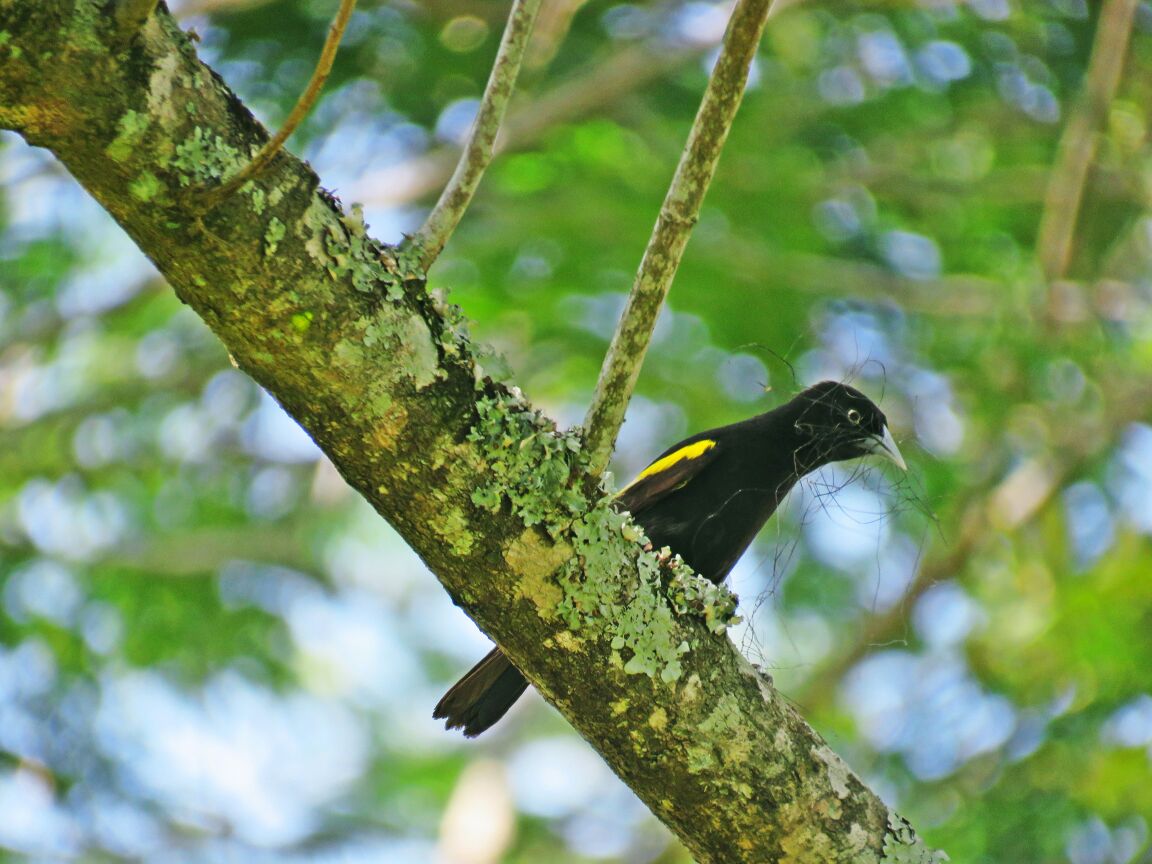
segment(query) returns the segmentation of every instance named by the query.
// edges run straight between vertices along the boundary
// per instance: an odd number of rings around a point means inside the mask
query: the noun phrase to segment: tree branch
[[[747,83],[749,73],[773,0],[738,0],[723,39],[721,49],[680,161],[646,249],[624,311],[611,341],[584,424],[590,471],[597,476],[607,466],[660,311],[697,218]]]
[[[1075,231],[1088,172],[1097,150],[1097,133],[1104,123],[1118,86],[1126,55],[1138,0],[1107,0],[1103,7],[1097,29],[1083,91],[1072,112],[1058,146],[1056,163],[1050,176],[1038,232],[1037,253],[1045,278],[1049,284],[1048,309],[1050,319],[1059,320],[1058,295],[1050,286],[1066,276],[1071,259]]]
[[[437,258],[465,212],[493,155],[497,135],[516,83],[522,61],[541,0],[514,0],[489,78],[467,141],[455,171],[423,225],[405,244],[422,270],[426,272]]]
[[[307,85],[278,132],[267,141],[250,162],[218,186],[206,190],[200,204],[205,209],[210,209],[231,195],[268,166],[315,104],[331,71],[344,32],[357,0],[340,0],[340,6],[331,24],[319,58]]]
[[[873,794],[723,637],[710,632],[700,616],[670,602],[659,586],[667,576],[699,605],[710,583],[665,572],[655,557],[641,551],[624,516],[585,494],[596,482],[583,468],[576,437],[562,434],[511,393],[477,379],[471,347],[416,278],[399,273],[394,250],[371,239],[355,216],[343,213],[309,168],[287,153],[207,215],[193,209],[184,190],[229,175],[266,135],[242,104],[196,56],[189,40],[163,10],[153,14],[125,52],[106,44],[100,0],[10,0],[0,7],[0,28],[10,35],[0,55],[0,124],[51,150],[153,260],[179,296],[207,322],[237,362],[307,430],[344,476],[413,547],[449,592],[701,862],[932,860],[910,827]]]

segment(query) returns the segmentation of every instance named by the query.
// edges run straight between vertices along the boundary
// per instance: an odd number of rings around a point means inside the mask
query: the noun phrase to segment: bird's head
[[[854,388],[838,382],[825,381],[803,391],[791,402],[794,409],[794,428],[803,441],[796,455],[805,470],[812,470],[827,463],[851,459],[871,454],[883,456],[905,471],[907,466],[888,428],[885,415],[871,400]]]

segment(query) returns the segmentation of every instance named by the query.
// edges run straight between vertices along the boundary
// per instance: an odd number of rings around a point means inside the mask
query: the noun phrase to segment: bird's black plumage
[[[668,547],[700,574],[717,583],[723,581],[794,484],[806,474],[826,464],[877,453],[905,468],[882,411],[858,390],[838,382],[823,382],[807,389],[782,406],[747,420],[694,435],[667,449],[617,495],[617,501],[643,527],[654,548]],[[446,693],[434,710],[433,717],[445,719],[447,728],[462,728],[467,737],[478,735],[498,720],[525,690],[528,683],[497,647]]]

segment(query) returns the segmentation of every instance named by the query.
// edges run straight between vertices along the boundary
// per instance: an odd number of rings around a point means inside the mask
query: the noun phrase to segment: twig
[[[1050,285],[1065,276],[1070,263],[1075,232],[1088,171],[1098,148],[1097,132],[1103,124],[1118,86],[1126,55],[1138,0],[1108,0],[1101,12],[1083,91],[1072,112],[1058,146],[1056,163],[1050,178],[1038,232],[1037,253],[1045,277],[1049,285],[1048,301],[1050,317],[1057,298]]]
[[[585,422],[589,469],[593,475],[601,473],[607,465],[658,316],[682,256],[746,86],[750,66],[760,41],[772,0],[739,0],[726,29],[721,49],[683,153],[643,257],[626,306],[609,347]]]
[[[425,272],[437,258],[465,212],[482,177],[493,156],[495,141],[509,101],[514,89],[525,50],[541,0],[514,0],[488,81],[461,157],[448,184],[422,226],[405,244]]]
[[[115,7],[114,14],[118,40],[121,45],[127,45],[139,31],[151,15],[157,4],[157,0],[119,0]]]
[[[330,26],[321,54],[308,84],[278,132],[264,145],[251,161],[230,178],[205,193],[204,204],[205,209],[210,209],[220,203],[267,167],[315,104],[331,71],[338,48],[357,0],[341,0],[339,8]]]

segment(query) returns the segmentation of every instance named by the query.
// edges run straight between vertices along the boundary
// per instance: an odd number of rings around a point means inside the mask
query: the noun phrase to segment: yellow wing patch
[[[713,448],[716,444],[715,440],[704,439],[678,449],[653,463],[643,470],[630,484],[620,491],[622,492],[644,479],[655,475],[667,470],[681,461],[698,458]]]

